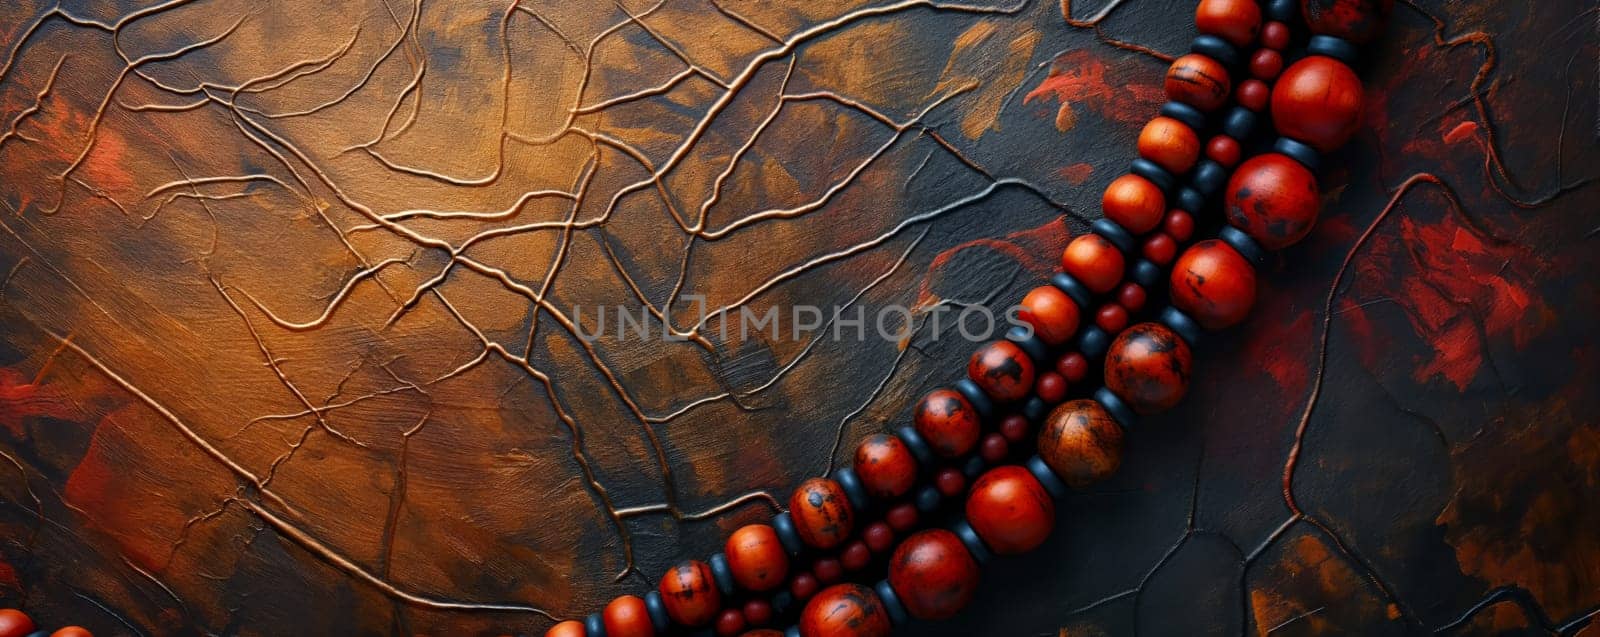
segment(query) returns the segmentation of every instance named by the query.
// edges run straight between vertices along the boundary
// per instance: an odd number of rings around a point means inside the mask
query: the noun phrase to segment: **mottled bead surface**
[[[1255,240],[1265,249],[1276,250],[1290,246],[1304,238],[1315,224],[1320,204],[1320,195],[1315,175],[1300,163],[1282,154],[1266,153],[1247,160],[1236,170],[1225,191],[1224,209],[1228,222]]]
[[[724,549],[730,569],[737,584],[746,589],[759,592],[774,590],[783,584],[787,576],[789,566],[788,557],[775,530],[770,525],[754,524],[742,527],[730,534]]]
[[[1074,238],[1063,252],[1062,261],[1062,269],[1072,276],[1093,292],[1098,294],[1107,292],[1115,287],[1122,277],[1125,264],[1124,257],[1114,244],[1097,234],[1089,233]]]
[[[1098,402],[1087,398],[1064,403],[1052,411],[1041,428],[1038,440],[1038,454],[1062,481],[1072,487],[1083,487],[1109,478],[1119,469],[1123,450],[1123,431],[1113,418]]]
[[[990,396],[999,401],[1016,401],[1026,397],[1032,388],[1035,375],[1033,360],[1020,347],[1009,341],[1001,340],[986,344],[973,354],[968,364],[968,376]]]
[[[1301,0],[1302,18],[1313,33],[1343,38],[1357,44],[1369,42],[1382,33],[1393,6],[1393,0]]]
[[[1222,64],[1211,58],[1200,54],[1189,54],[1178,58],[1171,64],[1165,78],[1164,87],[1169,98],[1192,106],[1203,111],[1215,110],[1225,104],[1231,89],[1231,80],[1227,70]]]
[[[806,605],[801,614],[798,627],[802,637],[887,637],[892,629],[887,611],[874,591],[859,584],[849,583],[829,587],[816,594]]]
[[[1053,529],[1055,518],[1053,501],[1041,484],[1024,468],[1012,464],[994,468],[983,474],[973,485],[968,497],[965,510],[968,522],[991,551],[998,554],[1019,554],[1033,549],[1043,543]]]
[[[1031,325],[1035,334],[1047,344],[1058,345],[1070,339],[1077,330],[1080,318],[1080,309],[1067,294],[1052,285],[1043,285],[1035,288],[1025,295],[1019,305],[1017,318]]]
[[[1256,281],[1254,268],[1230,246],[1219,240],[1206,240],[1198,243],[1186,250],[1176,263],[1171,274],[1171,294],[1174,304],[1206,329],[1222,329],[1242,321],[1248,314],[1255,300]]]
[[[1138,175],[1128,174],[1113,180],[1103,193],[1102,208],[1105,216],[1132,233],[1143,234],[1158,225],[1166,209],[1165,199],[1161,189],[1147,179]],[[1194,140],[1194,148],[1198,154],[1198,140]]]
[[[545,637],[586,637],[586,630],[582,622],[572,620],[566,620],[556,624],[546,631]],[[9,633],[0,633],[8,637],[12,637]],[[21,633],[15,637],[21,637]]]
[[[948,458],[961,456],[971,449],[978,439],[981,428],[980,418],[977,412],[959,392],[949,389],[937,389],[924,396],[914,410],[913,421],[915,429],[924,439],[931,450],[937,455]]]
[[[874,434],[866,438],[858,445],[854,459],[854,468],[864,488],[870,495],[880,498],[892,498],[904,495],[915,482],[918,469],[915,459],[909,450],[899,438],[884,434]]]
[[[1281,134],[1305,143],[1322,152],[1331,152],[1344,145],[1359,127],[1363,97],[1363,89],[1360,79],[1349,66],[1333,58],[1313,55],[1299,60],[1282,72],[1272,89],[1271,109],[1274,125]]]
[[[604,608],[603,615],[606,637],[652,637],[656,634],[644,600],[634,595],[625,595],[614,599]]]
[[[789,501],[789,512],[794,522],[797,533],[805,544],[814,548],[827,549],[838,547],[849,537],[853,529],[853,511],[842,488],[835,481],[824,478],[812,478],[802,483],[794,492]]]
[[[979,566],[957,536],[948,530],[931,529],[919,532],[905,539],[890,559],[888,581],[909,614],[919,619],[933,620],[951,618],[971,601],[979,581]]]
[[[1180,175],[1192,168],[1198,157],[1200,146],[1200,141],[1196,131],[1178,120],[1168,117],[1155,117],[1143,128],[1137,142],[1137,150],[1141,156],[1152,161],[1170,172]],[[1145,232],[1129,227],[1130,231]]]
[[[1105,385],[1137,413],[1147,415],[1161,412],[1175,406],[1185,394],[1189,382],[1192,357],[1188,344],[1167,327],[1156,323],[1140,323],[1123,332],[1110,347],[1105,364]]]
[[[59,629],[51,633],[50,637],[92,637],[92,633],[85,628],[78,626],[68,626]]]
[[[721,598],[709,566],[703,562],[692,560],[671,567],[663,577],[658,588],[669,616],[676,623],[688,626],[703,626],[711,622],[721,610]]]
[[[34,631],[35,625],[28,615],[19,610],[13,609],[0,609],[0,637],[23,637]]]
[[[1203,33],[1219,36],[1237,47],[1245,46],[1254,41],[1261,26],[1262,18],[1260,8],[1256,0],[1201,0],[1196,8],[1195,25],[1197,30]]]

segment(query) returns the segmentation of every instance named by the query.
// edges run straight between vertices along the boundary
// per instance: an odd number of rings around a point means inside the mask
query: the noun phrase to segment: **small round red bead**
[[[831,585],[842,579],[844,572],[843,565],[839,559],[834,557],[824,557],[816,560],[813,564],[813,573],[820,584],[825,585]]]
[[[945,498],[953,498],[959,495],[965,490],[966,480],[960,470],[951,467],[947,467],[940,470],[935,477],[935,487]]]
[[[1003,435],[995,431],[985,436],[984,440],[980,445],[980,457],[989,464],[998,464],[1009,455],[1009,443]]]
[[[771,603],[764,599],[751,599],[745,603],[743,610],[743,614],[747,623],[752,626],[763,626],[767,624],[772,620],[774,612]]]
[[[1168,213],[1163,225],[1163,230],[1178,242],[1186,242],[1191,238],[1195,225],[1194,218],[1190,213],[1183,210],[1173,210]],[[1212,145],[1217,144],[1217,138],[1213,138]],[[1231,142],[1231,138],[1226,138]]]
[[[1143,308],[1147,298],[1145,289],[1137,283],[1130,282],[1123,285],[1119,290],[1117,298],[1119,304],[1131,312],[1135,312]]]
[[[840,563],[846,571],[853,572],[859,571],[871,564],[872,551],[863,540],[856,540],[847,545],[840,555]]]
[[[1088,362],[1085,356],[1078,352],[1069,352],[1058,359],[1056,369],[1071,383],[1076,383],[1081,381],[1086,377],[1089,370]]]
[[[1263,47],[1279,51],[1285,50],[1290,43],[1291,33],[1287,24],[1277,21],[1270,21],[1263,26],[1260,36],[1260,42]]]
[[[1019,443],[1026,439],[1029,434],[1031,426],[1027,419],[1020,414],[1011,414],[1002,420],[999,429],[1001,433],[1011,444]],[[1050,372],[1052,374],[1062,378],[1065,383],[1065,377],[1056,372]],[[1063,388],[1063,395],[1066,389]]]
[[[1035,384],[1035,395],[1046,403],[1051,404],[1059,403],[1064,399],[1068,388],[1068,384],[1064,376],[1053,370],[1049,370],[1038,375]],[[1012,414],[1020,419],[1021,415]]]
[[[1142,247],[1141,251],[1145,258],[1158,265],[1168,265],[1175,256],[1178,245],[1170,234],[1163,233],[1155,233],[1148,237]]]
[[[1241,82],[1236,92],[1236,97],[1240,105],[1252,111],[1260,112],[1266,109],[1272,93],[1271,88],[1260,80],[1252,78]]]
[[[1278,51],[1263,48],[1257,51],[1251,58],[1249,66],[1251,74],[1257,79],[1267,81],[1274,79],[1281,73],[1284,61],[1282,55]]]
[[[817,577],[813,574],[809,572],[804,572],[796,575],[791,580],[789,586],[789,590],[792,596],[798,600],[806,600],[815,594],[820,587],[820,583]]]
[[[899,533],[903,533],[915,528],[919,519],[919,513],[912,503],[901,503],[889,509],[885,516],[885,520],[893,530]]]
[[[1241,151],[1240,144],[1232,137],[1225,135],[1217,135],[1210,140],[1207,146],[1207,157],[1228,168],[1232,168],[1240,161]],[[1188,226],[1192,233],[1192,217]]]
[[[893,547],[895,537],[893,529],[886,521],[879,521],[873,523],[863,530],[862,539],[870,550],[876,553],[884,553]]]
[[[1117,303],[1107,303],[1097,312],[1096,323],[1100,328],[1111,334],[1116,334],[1126,328],[1129,318],[1128,310]]]
[[[719,637],[736,637],[746,629],[746,621],[741,610],[729,608],[723,611],[717,619],[714,625],[715,634]],[[608,627],[607,637],[612,637]]]

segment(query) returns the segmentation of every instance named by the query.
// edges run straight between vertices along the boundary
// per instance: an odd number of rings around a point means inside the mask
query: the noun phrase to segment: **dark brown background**
[[[23,606],[48,624],[82,623],[100,634],[350,635],[540,633],[554,616],[585,615],[615,594],[645,591],[668,561],[711,553],[729,529],[767,516],[792,485],[845,459],[854,439],[902,422],[917,394],[956,377],[971,344],[926,329],[934,307],[1007,306],[1050,271],[1062,245],[1096,215],[1100,189],[1128,162],[1139,126],[1157,110],[1164,61],[1188,42],[1192,3],[1128,2],[1003,6],[725,0],[467,3],[178,1],[161,4],[20,2],[0,15],[6,59],[0,70],[0,325],[0,606]],[[1584,631],[1600,603],[1600,400],[1596,390],[1597,14],[1591,2],[1401,2],[1389,38],[1371,50],[1365,128],[1324,172],[1326,215],[1313,236],[1266,267],[1254,318],[1203,347],[1190,401],[1137,429],[1120,476],[1064,502],[1057,534],[1035,557],[996,564],[964,618],[916,634],[1535,634]],[[914,306],[917,335],[905,343],[722,337],[717,317],[698,327],[692,294],[719,308]],[[574,306],[645,305],[695,337],[686,342],[605,338],[586,348],[573,338]]]

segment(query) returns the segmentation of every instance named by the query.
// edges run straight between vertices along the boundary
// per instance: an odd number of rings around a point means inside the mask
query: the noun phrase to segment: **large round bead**
[[[92,633],[88,630],[80,626],[69,626],[60,628],[50,634],[50,637],[93,637]]]
[[[23,637],[35,631],[35,624],[28,615],[19,610],[13,609],[0,609],[0,637]]]
[[[1330,57],[1313,55],[1299,60],[1283,72],[1274,85],[1271,98],[1271,112],[1274,125],[1281,134],[1303,142],[1322,152],[1332,152],[1344,144],[1359,128],[1364,89],[1359,78],[1345,63]]]
[[[958,391],[950,389],[937,389],[924,396],[915,408],[913,416],[914,427],[935,454],[949,458],[958,457],[970,451],[977,441],[980,433],[981,425],[979,414]]]
[[[1370,41],[1382,33],[1393,6],[1393,0],[1301,0],[1301,7],[1305,22],[1313,33],[1343,38],[1357,44],[1362,44]]]
[[[920,619],[934,620],[952,617],[971,601],[979,581],[979,566],[957,536],[945,529],[931,529],[919,532],[905,539],[890,559],[888,581],[909,614]]]
[[[1126,174],[1112,181],[1103,194],[1102,207],[1105,216],[1135,234],[1143,234],[1160,224],[1166,211],[1165,198],[1160,188],[1146,178],[1132,174]],[[1144,151],[1145,133],[1140,136],[1141,155]],[[1169,120],[1181,128],[1188,129],[1174,120]],[[1193,145],[1198,153],[1198,138]],[[1157,118],[1152,125],[1161,120],[1166,118]],[[1146,132],[1151,129],[1147,125]]]
[[[1066,342],[1076,333],[1080,319],[1080,309],[1072,299],[1064,292],[1052,285],[1044,285],[1031,290],[1020,302],[1017,316],[1021,320],[1028,323],[1041,340],[1050,345],[1058,345]]]
[[[1169,117],[1155,117],[1143,128],[1137,142],[1137,148],[1141,157],[1154,162],[1174,174],[1181,175],[1193,167],[1200,154],[1201,144],[1198,134],[1186,124]],[[1149,230],[1136,230],[1128,228],[1132,231],[1141,233]]]
[[[1113,243],[1098,234],[1088,233],[1074,238],[1063,252],[1062,261],[1062,269],[1096,294],[1101,294],[1111,291],[1121,280],[1125,264],[1123,255]]]
[[[1099,402],[1088,399],[1079,399],[1062,404],[1050,413],[1042,427],[1038,439],[1038,454],[1061,480],[1073,487],[1083,487],[1106,479],[1113,475],[1121,464],[1123,445],[1123,430]]]
[[[849,583],[832,586],[819,592],[806,604],[799,621],[799,631],[802,637],[887,637],[893,629],[888,614],[882,602],[872,590],[860,584]]]
[[[1020,400],[1028,395],[1034,384],[1035,373],[1033,361],[1018,345],[1005,339],[988,343],[973,354],[968,366],[968,376],[990,396],[1000,401],[1007,402]]]
[[[1172,62],[1165,79],[1165,91],[1170,99],[1190,105],[1203,111],[1215,110],[1225,104],[1231,90],[1231,81],[1227,69],[1214,59],[1200,54],[1187,54]]]
[[[720,594],[709,566],[704,562],[689,560],[669,569],[658,586],[668,615],[677,624],[697,627],[709,624],[721,610]]]
[[[1251,264],[1226,243],[1219,240],[1206,240],[1193,245],[1182,254],[1174,266],[1170,280],[1173,303],[1207,329],[1221,329],[1238,323],[1247,316],[1253,304],[1256,288],[1255,272]]]
[[[762,592],[773,590],[785,584],[788,573],[788,557],[775,530],[770,525],[754,524],[741,527],[729,536],[724,549],[730,570],[736,583],[748,590]]]
[[[605,627],[606,637],[654,637],[655,631],[644,600],[634,595],[625,595],[612,600],[605,608],[603,614],[603,623]]]
[[[864,439],[857,448],[854,460],[855,471],[867,492],[876,498],[894,498],[905,494],[914,485],[918,469],[916,462],[910,451],[898,437],[882,434],[875,434]]]
[[[823,478],[812,478],[802,483],[794,492],[789,501],[789,512],[800,539],[809,546],[824,550],[838,547],[848,539],[853,529],[853,513],[842,487],[834,480]]]
[[[1226,188],[1225,211],[1229,223],[1247,234],[1268,250],[1278,250],[1297,243],[1310,232],[1316,220],[1320,203],[1320,195],[1315,175],[1301,164],[1282,154],[1266,153],[1252,158],[1239,166]]]
[[[1197,7],[1195,21],[1196,29],[1201,32],[1221,37],[1237,47],[1244,47],[1253,43],[1261,27],[1262,21],[1261,11],[1257,0],[1201,0]]]
[[[574,620],[568,620],[557,623],[545,632],[545,637],[586,637],[586,628],[582,622]],[[11,637],[9,633],[0,633],[5,635]],[[21,637],[20,634],[15,637]]]
[[[967,520],[988,548],[998,554],[1019,554],[1037,547],[1050,535],[1055,522],[1053,501],[1040,483],[1024,468],[1014,465],[1004,465],[992,469],[980,476],[973,484],[965,508]]]
[[[1171,408],[1181,400],[1187,389],[1191,365],[1191,352],[1186,342],[1169,328],[1156,323],[1141,323],[1126,330],[1110,345],[1105,364],[1105,384],[1130,407],[1139,414],[1154,414]]]

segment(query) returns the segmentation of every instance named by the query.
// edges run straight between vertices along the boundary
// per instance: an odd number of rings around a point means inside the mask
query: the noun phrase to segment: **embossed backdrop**
[[[195,0],[45,3],[23,0],[0,11],[0,326],[0,606],[22,606],[50,625],[81,623],[101,635],[537,635],[556,618],[587,614],[615,594],[644,591],[671,560],[712,553],[729,530],[769,515],[798,480],[838,465],[859,437],[905,421],[916,395],[958,376],[971,344],[927,329],[935,307],[1009,306],[1053,268],[1062,246],[1095,217],[1102,187],[1124,169],[1140,126],[1158,109],[1164,65],[1191,37],[1191,2],[617,0],[476,2]],[[1120,476],[1065,502],[1055,538],[1033,558],[998,563],[962,619],[913,631],[933,635],[1582,633],[1600,605],[1600,400],[1597,390],[1597,12],[1592,2],[1399,1],[1389,38],[1372,50],[1364,130],[1324,173],[1326,216],[1311,238],[1267,265],[1254,318],[1203,346],[1187,404],[1136,429]],[[729,315],[797,305],[916,308],[911,339],[862,343],[720,333]],[[595,318],[572,309],[620,304],[643,309],[683,339],[575,339]]]

